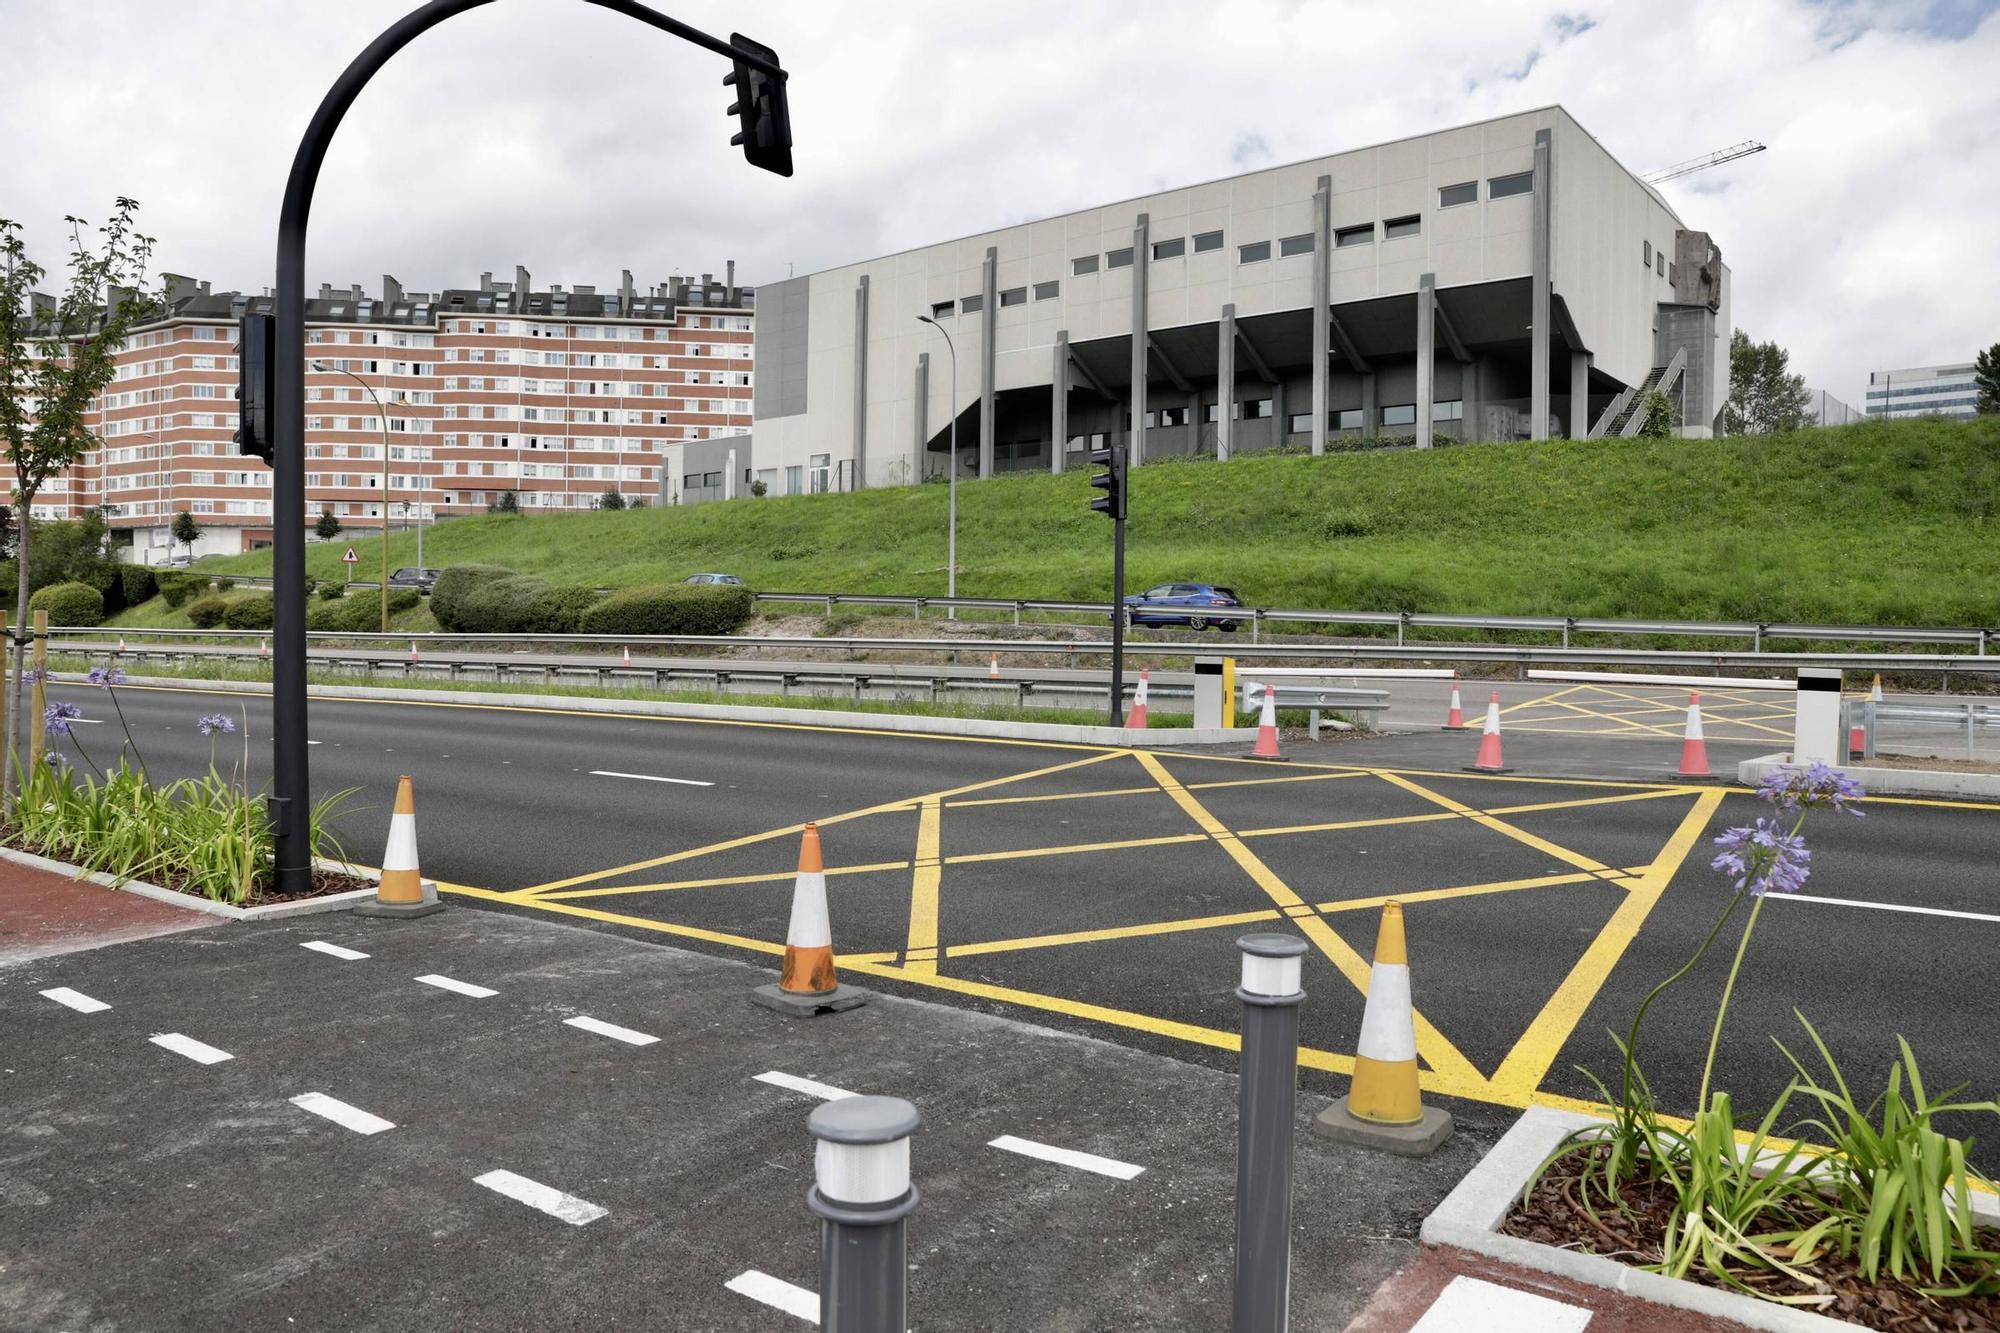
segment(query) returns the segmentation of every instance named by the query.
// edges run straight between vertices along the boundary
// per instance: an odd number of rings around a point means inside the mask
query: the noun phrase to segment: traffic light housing
[[[275,391],[275,363],[271,353],[276,319],[272,314],[247,312],[241,316],[238,340],[234,349],[238,355],[239,383],[237,390],[239,426],[233,437],[241,455],[260,457],[269,465],[273,463],[273,441],[271,429],[271,407]]]
[[[781,73],[774,75],[738,59],[722,83],[736,89],[737,100],[727,110],[739,119],[740,131],[730,139],[732,145],[742,145],[746,160],[752,165],[788,178],[793,172],[786,77]],[[774,66],[780,65],[774,49],[732,32],[731,45],[738,50],[762,58]]]
[[[1091,451],[1087,457],[1094,468],[1104,468],[1102,472],[1093,472],[1089,484],[1094,489],[1104,493],[1091,497],[1089,504],[1092,510],[1117,520],[1126,518],[1127,496],[1127,457],[1124,445]]]

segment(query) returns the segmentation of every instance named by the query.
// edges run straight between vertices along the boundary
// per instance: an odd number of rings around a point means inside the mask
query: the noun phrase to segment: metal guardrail
[[[1988,747],[2000,747],[2000,703],[1975,700],[1913,704],[1878,702],[1871,699],[1856,699],[1845,702],[1842,726],[1850,733],[1861,732],[1860,753],[1866,758],[1873,758],[1881,748],[1900,753],[1917,734],[1928,728],[1937,728],[1940,734],[1962,736],[1967,760],[1980,758],[1980,732],[1988,732]],[[1891,745],[1883,747],[1881,729],[1894,723],[1899,734]]]

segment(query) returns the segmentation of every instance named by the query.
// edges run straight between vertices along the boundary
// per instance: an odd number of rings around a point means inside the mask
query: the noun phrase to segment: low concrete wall
[[[1905,769],[1849,764],[1838,769],[1873,795],[1924,795],[1978,798],[2000,798],[2000,773],[1989,774],[1946,770]],[[1791,763],[1790,753],[1777,753],[1740,762],[1737,772],[1738,780],[1748,786],[1756,786],[1774,770]]]

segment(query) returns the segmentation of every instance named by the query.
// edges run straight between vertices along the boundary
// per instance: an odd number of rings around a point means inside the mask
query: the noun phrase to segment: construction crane
[[[1765,144],[1752,140],[1747,140],[1726,148],[1644,175],[1640,179],[1649,184],[1658,184],[1767,150]]]

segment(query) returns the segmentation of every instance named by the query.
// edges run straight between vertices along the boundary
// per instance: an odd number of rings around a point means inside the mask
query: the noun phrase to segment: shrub
[[[96,589],[100,595],[104,614],[113,614],[125,607],[120,564],[107,560],[92,563],[78,571],[74,581],[83,583]]]
[[[98,589],[86,583],[70,582],[51,585],[34,592],[29,599],[29,611],[47,611],[50,624],[58,626],[97,626],[104,620],[104,598]]]
[[[160,594],[164,597],[169,607],[177,609],[181,607],[196,588],[205,585],[206,580],[184,572],[169,571],[156,575],[156,581]]]
[[[554,592],[551,585],[541,577],[529,575],[510,575],[479,585],[458,604],[456,629],[462,633],[539,633],[545,600]]]
[[[191,624],[197,628],[211,629],[221,625],[228,611],[228,600],[216,595],[209,595],[190,602],[184,610]]]
[[[611,635],[690,634],[720,635],[734,632],[750,619],[753,603],[750,589],[740,586],[694,586],[679,584],[628,589],[613,593],[586,610],[578,621],[581,633]]]
[[[307,609],[307,628],[312,631],[347,633],[375,632],[379,630],[381,616],[379,593],[358,594],[326,600],[322,589],[322,600]],[[388,605],[392,616],[414,608],[422,599],[415,589],[391,589]]]
[[[253,594],[242,598],[232,600],[227,603],[223,621],[225,626],[232,629],[250,630],[271,629],[273,622],[273,598],[271,594]]]
[[[326,582],[319,585],[315,590],[316,596],[320,599],[326,601],[338,600],[345,596],[347,586],[343,583],[333,582]]]
[[[419,590],[409,588],[390,589],[389,608],[392,616],[415,608],[423,600]]]
[[[154,596],[159,589],[154,571],[147,566],[127,564],[121,567],[120,574],[124,601],[128,605],[136,606]]]
[[[459,620],[460,607],[465,599],[476,589],[495,580],[512,576],[513,571],[490,565],[468,564],[449,567],[440,574],[432,588],[431,603],[433,613],[441,628],[450,631],[461,631],[467,628]]]
[[[539,623],[533,632],[550,633],[578,633],[582,616],[604,596],[593,588],[582,585],[559,585],[551,588],[543,597],[539,609]]]
[[[233,577],[219,576],[212,580],[213,587],[217,593],[226,593],[235,587],[236,581]]]

